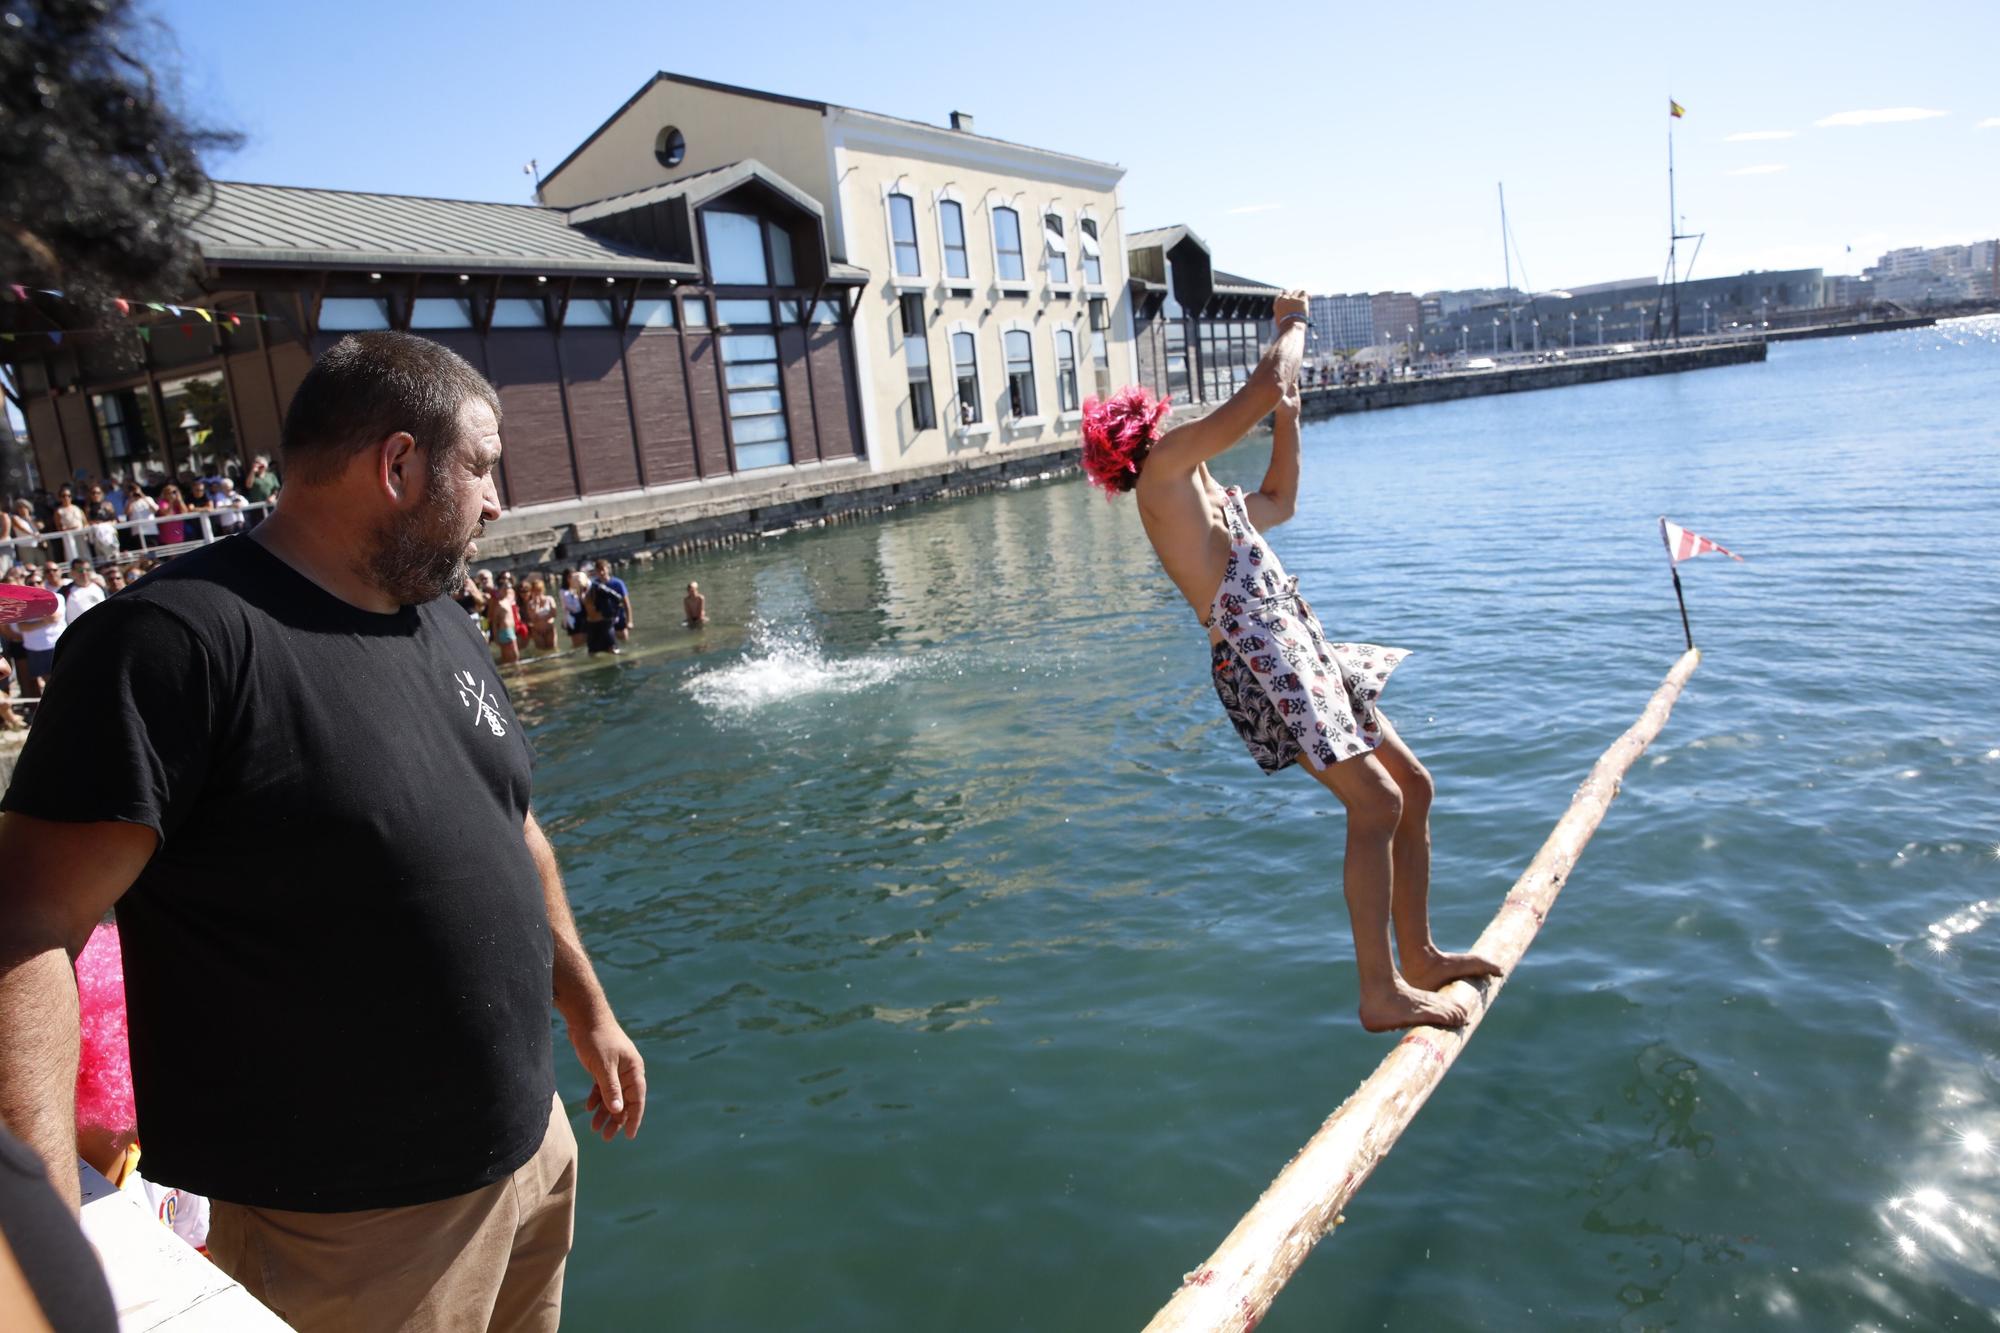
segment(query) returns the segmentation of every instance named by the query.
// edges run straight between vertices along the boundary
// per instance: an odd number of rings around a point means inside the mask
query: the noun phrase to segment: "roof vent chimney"
[[[974,132],[974,118],[972,114],[959,111],[951,111],[950,116],[951,129],[969,134]]]

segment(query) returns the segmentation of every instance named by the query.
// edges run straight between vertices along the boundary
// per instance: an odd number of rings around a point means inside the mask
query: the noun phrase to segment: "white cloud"
[[[1787,170],[1789,166],[1785,164],[1763,163],[1738,168],[1725,173],[1732,176],[1742,176],[1763,175],[1779,173]]]
[[[2000,129],[2000,116],[1989,117],[1979,122],[1976,128],[1983,129]]]
[[[1796,132],[1789,130],[1759,130],[1733,133],[1725,137],[1725,142],[1738,142],[1783,140],[1795,137]]]
[[[1234,215],[1252,214],[1277,210],[1282,208],[1283,204],[1271,203],[1263,203],[1240,206],[1224,210],[1227,214]]]
[[[1828,116],[1815,122],[1816,127],[1840,127],[1909,122],[1949,116],[1949,111],[1917,107],[1897,107],[1844,111]]]

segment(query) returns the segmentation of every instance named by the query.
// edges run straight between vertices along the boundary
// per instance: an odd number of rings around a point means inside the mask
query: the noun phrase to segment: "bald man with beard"
[[[41,1154],[60,1193],[77,1206],[73,1097],[79,1039],[73,960],[95,924],[114,907],[123,937],[134,1077],[149,1172],[212,1199],[211,1258],[297,1329],[556,1328],[574,1211],[577,1143],[555,1088],[549,1007],[559,1010],[586,1075],[593,1131],[636,1135],[647,1099],[643,1060],[615,1018],[577,934],[552,849],[530,809],[530,749],[479,633],[453,601],[484,525],[498,516],[499,401],[490,384],[450,350],[406,333],[347,336],[324,354],[302,382],[284,422],[285,503],[254,531],[181,556],[79,620],[63,641],[40,717],[0,810],[0,1118]]]

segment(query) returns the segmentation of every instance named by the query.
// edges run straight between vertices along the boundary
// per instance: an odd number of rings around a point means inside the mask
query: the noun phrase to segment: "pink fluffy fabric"
[[[128,1026],[120,942],[116,924],[107,922],[97,926],[75,964],[79,991],[81,1048],[76,1093],[77,1127],[128,1133],[137,1127],[129,1047]]]
[[[1133,489],[1149,448],[1158,438],[1160,425],[1171,409],[1171,397],[1155,399],[1143,386],[1129,386],[1103,401],[1092,397],[1083,403],[1083,449],[1081,465],[1091,481],[1113,496]]]

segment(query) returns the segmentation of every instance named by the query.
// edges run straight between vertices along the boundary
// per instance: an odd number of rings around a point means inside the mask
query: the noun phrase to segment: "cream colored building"
[[[570,209],[755,158],[826,209],[830,258],[868,270],[871,279],[851,306],[860,412],[869,461],[877,471],[1076,445],[1082,400],[1134,381],[1132,319],[1118,193],[1122,167],[975,134],[971,117],[955,112],[948,127],[660,73],[541,182],[541,202]]]

